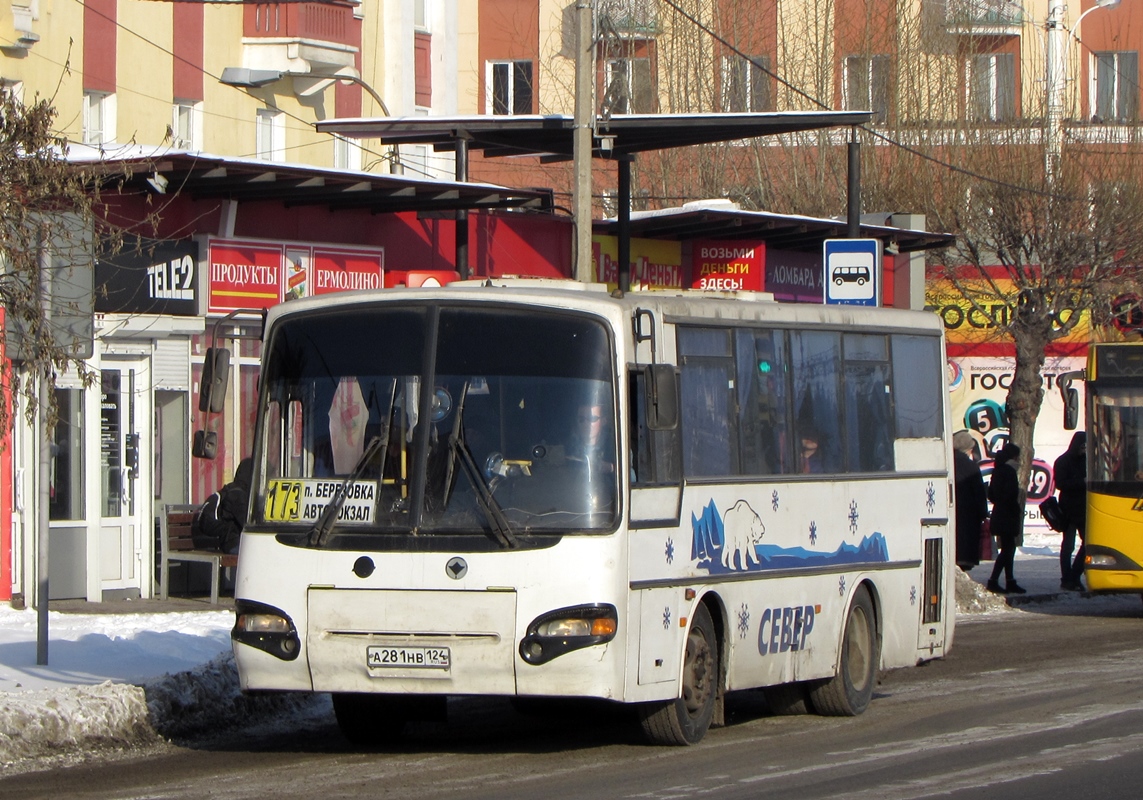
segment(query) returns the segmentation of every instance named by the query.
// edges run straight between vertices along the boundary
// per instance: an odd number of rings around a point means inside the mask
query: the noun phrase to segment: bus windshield
[[[258,451],[261,461],[252,522],[308,533],[308,545],[335,547],[362,533],[483,534],[509,548],[530,532],[601,531],[616,527],[619,492],[613,345],[602,321],[582,314],[541,312],[498,306],[401,305],[388,303],[327,310],[285,318],[271,331],[264,360]]]
[[[1090,481],[1103,492],[1134,497],[1143,478],[1143,387],[1099,387],[1088,384],[1092,395],[1089,448],[1091,453]]]

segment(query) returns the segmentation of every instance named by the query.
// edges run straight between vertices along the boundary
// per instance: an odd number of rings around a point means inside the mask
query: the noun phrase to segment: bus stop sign
[[[827,239],[823,244],[825,304],[840,304],[877,306],[879,302],[879,283],[882,245],[880,239]]]

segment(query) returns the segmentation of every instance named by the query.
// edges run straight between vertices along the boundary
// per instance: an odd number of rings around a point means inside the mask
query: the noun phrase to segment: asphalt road
[[[321,798],[441,798],[652,798],[754,798],[907,800],[932,797],[1029,799],[1090,797],[1135,798],[1143,795],[1143,613],[1137,596],[1062,604],[1050,603],[959,623],[953,653],[944,660],[883,675],[871,708],[858,718],[773,717],[758,693],[741,693],[728,701],[729,723],[692,748],[656,748],[641,744],[626,714],[611,708],[544,709],[540,716],[523,715],[506,702],[467,700],[450,704],[450,723],[417,723],[399,752],[357,752],[340,736],[330,714],[291,730],[248,731],[237,739],[164,745],[140,755],[0,778],[0,798]]]

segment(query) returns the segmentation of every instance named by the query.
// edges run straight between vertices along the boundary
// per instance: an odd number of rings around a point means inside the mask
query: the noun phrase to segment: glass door
[[[100,572],[103,592],[128,596],[150,596],[150,586],[144,566],[150,557],[151,539],[146,521],[149,516],[149,494],[146,490],[149,470],[152,437],[146,429],[150,420],[150,367],[148,358],[104,360],[100,376]]]

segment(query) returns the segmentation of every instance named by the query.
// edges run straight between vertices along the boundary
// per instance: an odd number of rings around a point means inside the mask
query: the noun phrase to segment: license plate
[[[367,651],[367,666],[371,669],[395,668],[400,669],[432,669],[449,671],[451,663],[450,650],[446,647],[398,647],[368,646]]]

